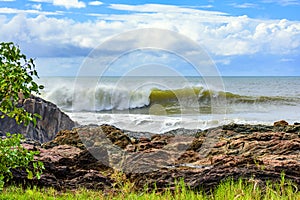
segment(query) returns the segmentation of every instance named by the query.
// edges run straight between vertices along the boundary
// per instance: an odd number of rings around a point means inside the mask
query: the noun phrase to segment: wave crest
[[[289,105],[300,102],[299,99],[277,96],[245,96],[229,92],[210,90],[206,89],[203,87],[189,87],[171,90],[167,90],[156,88],[141,91],[137,90],[131,90],[127,88],[108,86],[104,86],[93,88],[76,88],[76,90],[64,87],[55,88],[43,95],[46,99],[55,103],[64,110],[83,111],[94,111],[119,110],[138,109],[148,107],[155,104],[160,104],[166,107],[171,107],[175,105],[180,106],[188,106],[193,107],[210,106],[212,99],[214,99],[223,104],[231,105],[238,104],[277,104],[277,103]]]

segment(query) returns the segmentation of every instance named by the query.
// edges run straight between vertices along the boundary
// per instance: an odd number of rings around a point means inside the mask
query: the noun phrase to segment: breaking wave
[[[214,101],[223,104],[231,105],[240,104],[268,104],[277,105],[275,104],[291,105],[299,103],[300,99],[290,98],[292,97],[274,96],[248,96],[236,94],[229,92],[210,90],[206,89],[203,87],[190,87],[168,90],[153,87],[148,89],[140,90],[131,90],[127,88],[118,87],[118,88],[109,85],[93,88],[76,88],[76,91],[65,86],[54,88],[50,91],[46,92],[43,96],[47,99],[55,103],[63,109],[70,111],[70,110],[77,111],[96,111],[119,110],[137,109],[146,108],[156,104],[166,107],[183,106],[195,107],[208,106]]]

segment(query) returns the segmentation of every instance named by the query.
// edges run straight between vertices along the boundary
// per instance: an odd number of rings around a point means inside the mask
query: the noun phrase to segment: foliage
[[[34,156],[40,153],[37,151],[30,151],[24,148],[21,144],[22,135],[20,134],[7,134],[7,138],[0,140],[0,189],[3,188],[5,182],[12,178],[12,174],[11,169],[23,167],[21,168],[25,168],[28,174],[28,179],[32,179],[34,174],[39,179],[42,172],[42,169],[44,169],[43,163],[39,161],[35,162],[31,162],[34,160]]]
[[[23,123],[27,126],[31,120],[36,124],[36,118],[38,115],[26,112],[23,108],[19,106],[19,102],[20,98],[22,99],[29,98],[31,93],[35,93],[39,94],[39,89],[43,89],[43,86],[39,85],[35,82],[33,78],[36,77],[38,78],[37,72],[35,68],[34,60],[31,58],[27,59],[25,55],[21,53],[20,49],[12,43],[6,43],[2,42],[0,45],[0,115],[2,119],[6,116],[15,119],[17,123]]]
[[[22,100],[29,97],[32,92],[39,94],[39,89],[44,88],[36,83],[33,78],[38,77],[33,58],[27,59],[25,55],[21,53],[20,49],[12,43],[4,43],[3,41],[0,45],[0,117],[2,118],[7,117],[15,119],[18,124],[22,123],[27,126],[31,122],[36,123],[36,118],[41,116],[37,114],[32,114],[28,112],[21,106]],[[6,182],[12,178],[12,174],[11,169],[18,168],[23,168],[27,170],[29,180],[35,176],[39,178],[44,167],[42,162],[34,162],[34,156],[40,153],[37,151],[29,151],[20,144],[23,137],[21,134],[16,134],[12,135],[8,133],[6,138],[0,140],[0,190],[2,190],[5,182]]]
[[[60,192],[50,188],[46,189],[46,188],[41,189],[33,188],[24,190],[20,187],[12,186],[4,190],[0,195],[0,199],[17,199],[21,200],[42,199],[70,200],[79,199],[83,199],[90,200],[94,199],[107,200],[115,199],[116,200],[120,199],[153,200],[168,200],[172,199],[177,200],[187,199],[192,200],[246,200],[280,200],[284,199],[289,200],[300,199],[300,193],[295,185],[289,181],[283,180],[279,183],[275,184],[268,183],[264,189],[260,187],[256,186],[256,184],[247,180],[241,179],[237,181],[230,179],[219,184],[214,191],[208,194],[202,191],[196,191],[190,190],[181,180],[175,184],[175,190],[167,189],[163,192],[155,190],[151,192],[147,190],[143,191],[132,191],[125,194],[121,188],[117,191],[111,193],[102,191],[96,191],[84,189],[79,189],[75,191]]]

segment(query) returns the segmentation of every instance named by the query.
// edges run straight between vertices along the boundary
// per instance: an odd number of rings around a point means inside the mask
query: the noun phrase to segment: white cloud
[[[33,6],[32,4],[32,8],[38,10],[42,10],[42,5],[40,4],[34,4]]]
[[[47,3],[51,3],[55,6],[60,6],[64,7],[68,9],[73,8],[82,8],[86,7],[86,5],[83,1],[73,0],[29,0],[32,2]]]
[[[253,19],[246,16],[230,16],[225,13],[210,11],[205,11],[177,6],[159,5],[150,4],[146,5],[126,5],[114,4],[110,8],[121,10],[125,10],[132,11],[128,14],[113,14],[109,15],[99,14],[90,14],[97,17],[95,19],[83,22],[77,22],[67,18],[57,19],[53,17],[42,16],[45,13],[37,10],[24,11],[8,8],[0,8],[0,13],[30,13],[41,14],[41,16],[34,17],[28,17],[25,15],[18,15],[10,19],[0,21],[0,38],[5,38],[11,41],[15,41],[20,45],[24,43],[31,47],[35,46],[37,48],[28,48],[39,56],[59,56],[60,53],[63,56],[83,55],[87,53],[87,49],[96,47],[108,38],[116,34],[129,30],[140,28],[160,28],[172,30],[184,35],[199,43],[210,53],[219,56],[247,55],[261,53],[280,54],[278,55],[294,53],[300,50],[300,22],[296,21],[280,20],[263,20]]]
[[[183,13],[190,14],[195,13],[193,14],[212,15],[225,15],[227,14],[223,12],[211,11],[199,10],[187,7],[183,7],[172,5],[153,4],[137,5],[116,4],[111,4],[109,7],[112,9],[119,10],[131,11],[138,12],[150,12],[169,13]]]
[[[259,41],[261,43],[261,47],[268,47],[269,52],[278,53],[286,54],[291,53],[300,46],[300,23],[292,23],[286,20],[281,20],[276,23],[260,23],[256,28],[254,33],[253,38],[255,41]]]
[[[216,64],[229,65],[231,64],[231,60],[227,58],[225,59],[214,59],[214,61]]]
[[[300,1],[298,0],[264,0],[261,2],[266,3],[274,3],[278,4],[282,6],[291,6],[300,5]]]
[[[15,0],[0,0],[0,2],[13,2],[17,0]]]
[[[51,3],[54,1],[52,0],[28,0],[32,2],[46,3]]]
[[[247,8],[256,8],[259,6],[257,4],[249,3],[245,3],[241,4],[234,3],[229,5],[232,5],[233,7],[246,9]]]
[[[103,4],[103,2],[99,1],[92,1],[87,4],[94,6],[98,6]]]
[[[86,7],[85,3],[81,1],[75,0],[53,0],[53,5],[58,6],[62,6],[68,9],[73,8],[82,8]]]
[[[0,13],[5,14],[28,14],[45,15],[59,15],[59,13],[55,12],[50,12],[35,10],[24,10],[12,8],[3,7],[1,8],[0,9]]]
[[[127,15],[126,18],[122,15],[116,15],[102,16],[102,19],[106,19],[111,20],[135,23],[139,27],[154,27],[158,28],[162,27],[177,31],[201,43],[212,53],[219,55],[235,55],[252,54],[260,52],[267,52],[275,54],[285,54],[293,52],[300,47],[300,22],[296,21],[280,20],[262,20],[252,19],[246,16],[233,17],[224,13],[216,12],[204,11],[193,9],[180,7],[176,10],[176,6],[160,5],[149,4],[136,6],[132,5],[115,5],[110,8],[139,12],[133,14]],[[266,24],[265,31],[269,34],[259,35],[263,24]],[[143,11],[147,13],[138,13]]]

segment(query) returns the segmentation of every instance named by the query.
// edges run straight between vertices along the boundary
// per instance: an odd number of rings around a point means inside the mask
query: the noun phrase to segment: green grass
[[[65,200],[88,199],[103,199],[107,200],[114,199],[147,200],[181,200],[185,199],[192,200],[242,200],[285,200],[300,200],[300,193],[297,187],[291,182],[285,180],[283,175],[281,182],[276,184],[267,183],[264,188],[260,188],[255,182],[251,182],[241,179],[237,181],[234,181],[230,179],[220,183],[220,185],[216,187],[216,189],[209,194],[199,191],[193,191],[186,187],[183,181],[177,182],[175,187],[172,191],[168,189],[163,192],[158,192],[154,190],[149,193],[146,187],[143,193],[132,190],[132,184],[125,183],[121,189],[115,191],[118,191],[110,194],[108,193],[104,194],[103,191],[93,191],[82,189],[61,193],[53,189],[38,189],[36,188],[23,190],[20,187],[12,186],[5,188],[0,194],[0,199],[11,199],[22,200],[45,199]]]

